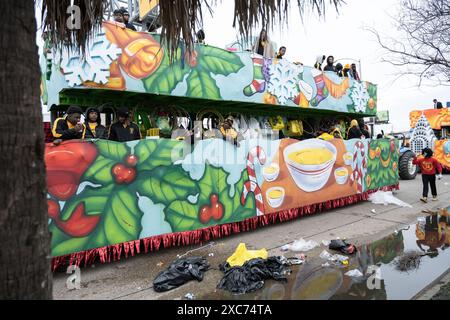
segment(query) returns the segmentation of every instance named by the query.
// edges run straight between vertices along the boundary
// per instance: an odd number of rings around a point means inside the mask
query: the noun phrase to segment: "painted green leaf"
[[[208,72],[200,71],[196,69],[193,69],[187,79],[188,86],[187,91],[187,95],[191,97],[220,100],[221,99],[220,91],[215,81]]]
[[[137,170],[140,174],[144,171],[150,171],[160,166],[171,166],[174,160],[177,160],[179,156],[182,152],[183,142],[174,140],[169,140],[165,139],[163,140],[143,140],[138,143],[134,150],[135,154],[138,158]]]
[[[50,227],[52,234],[52,255],[57,256],[85,250],[124,242],[138,239],[142,228],[141,223],[142,213],[137,205],[138,199],[136,194],[132,192],[132,188],[125,186],[110,185],[106,187],[96,188],[87,187],[84,191],[66,203],[61,213],[61,219],[67,221],[70,217],[77,206],[82,202],[85,204],[85,215],[101,215],[101,218],[96,228],[88,236],[81,238],[73,238],[66,235],[52,223]]]
[[[63,242],[58,245],[54,246],[52,244],[52,256],[61,256],[65,255],[69,253],[76,252],[84,250],[85,246],[89,242],[89,238],[87,237],[83,237],[85,238],[70,238],[66,241]]]
[[[137,203],[138,201],[136,194],[132,194],[126,187],[119,189],[109,200],[106,205],[103,214],[103,222],[102,226],[108,243],[115,244],[138,239],[139,235],[142,230],[141,219],[143,215],[139,208]]]
[[[155,72],[147,78],[142,81],[147,92],[159,94],[171,94],[178,84],[183,80],[185,76],[190,70],[186,65],[183,69],[180,60],[175,60],[171,65],[169,59],[169,58],[166,54],[161,64],[157,71]]]
[[[106,158],[100,154],[96,159],[94,163],[88,169],[85,173],[82,179],[83,181],[86,180],[93,183],[105,185],[113,183],[112,168],[118,162],[110,158]]]
[[[207,46],[202,46],[197,49],[199,50],[198,65],[202,70],[209,73],[210,72],[214,74],[228,75],[232,73],[237,73],[244,65],[238,55],[215,47]]]
[[[95,142],[95,144],[99,151],[99,154],[104,157],[115,161],[120,162],[124,161],[125,157],[129,152],[129,150],[125,144],[107,140],[99,140]]]
[[[197,194],[199,190],[195,181],[191,180],[188,174],[182,169],[180,165],[167,167],[158,167],[151,171],[139,175],[138,179],[135,183],[137,190],[141,196],[147,196],[155,203],[161,203],[167,205],[176,200],[186,200],[187,196]]]

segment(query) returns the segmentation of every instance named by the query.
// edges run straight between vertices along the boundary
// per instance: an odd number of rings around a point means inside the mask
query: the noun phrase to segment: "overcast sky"
[[[391,16],[395,16],[398,8],[398,0],[346,0],[347,4],[342,6],[338,15],[334,9],[328,11],[325,19],[319,19],[316,14],[307,14],[302,22],[296,6],[291,7],[291,15],[288,27],[283,30],[276,29],[269,34],[272,40],[279,45],[287,46],[286,58],[292,61],[300,61],[306,65],[313,65],[317,56],[321,54],[334,55],[335,59],[350,58],[361,60],[363,80],[378,84],[378,110],[389,110],[392,125],[384,126],[384,130],[405,131],[409,129],[409,112],[413,110],[433,108],[432,100],[436,98],[444,103],[450,100],[450,87],[441,86],[437,87],[424,86],[418,89],[416,78],[403,78],[393,83],[398,74],[399,70],[387,63],[382,63],[383,53],[371,34],[364,30],[363,27],[374,27],[381,33],[393,36],[397,34]],[[207,44],[223,47],[236,39],[236,31],[232,28],[234,1],[223,0],[217,5],[213,19],[208,14],[203,18]]]
[[[387,63],[382,63],[383,53],[371,34],[362,29],[366,27],[374,27],[382,34],[397,36],[393,18],[396,14],[398,7],[398,0],[346,0],[347,4],[342,6],[338,15],[334,9],[328,10],[325,19],[319,19],[316,14],[306,14],[302,23],[296,6],[292,7],[288,26],[281,30],[277,28],[269,33],[271,39],[279,45],[287,46],[286,58],[291,61],[300,61],[306,65],[313,65],[319,54],[334,55],[335,59],[350,58],[361,60],[363,80],[378,84],[378,110],[390,110],[391,125],[383,126],[384,131],[405,131],[409,129],[409,111],[414,110],[432,108],[432,100],[436,98],[444,103],[450,100],[450,87],[440,86],[424,86],[417,88],[417,78],[403,78],[394,82],[399,70]],[[236,40],[237,31],[232,28],[234,1],[228,0],[221,0],[214,9],[214,17],[204,13],[204,26],[207,44],[224,47]]]

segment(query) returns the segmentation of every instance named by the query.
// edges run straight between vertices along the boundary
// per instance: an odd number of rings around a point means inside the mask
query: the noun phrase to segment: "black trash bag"
[[[217,287],[219,289],[226,290],[236,294],[243,294],[255,291],[261,289],[264,285],[264,280],[271,279],[287,282],[287,278],[284,276],[286,267],[282,262],[280,257],[270,257],[267,259],[258,258],[247,261],[243,266],[230,267],[228,263],[220,265],[220,270],[226,274],[224,276],[220,281]]]
[[[349,244],[344,241],[340,239],[335,239],[337,240],[331,240],[330,244],[329,245],[329,249],[332,250],[340,251],[342,253],[350,255],[355,253],[357,252],[357,248],[352,244]]]
[[[180,259],[175,261],[164,271],[160,273],[156,277],[153,282],[153,287],[156,292],[162,292],[171,290],[180,286],[192,280],[202,281],[203,279],[204,272],[208,270],[210,266],[206,259],[202,257],[190,257],[192,258]]]

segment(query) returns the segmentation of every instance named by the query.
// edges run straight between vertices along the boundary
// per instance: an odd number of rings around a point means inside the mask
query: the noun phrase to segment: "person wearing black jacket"
[[[53,137],[57,140],[53,141],[56,145],[66,140],[79,139],[84,139],[86,131],[86,127],[81,121],[81,117],[82,111],[80,107],[76,106],[70,106],[68,109],[65,117],[56,119],[53,125],[52,130]]]
[[[117,111],[117,116],[118,120],[110,126],[109,135],[109,140],[120,142],[126,142],[136,140],[141,140],[141,134],[139,128],[135,123],[131,122],[129,108],[123,107]]]
[[[362,134],[366,139],[370,139],[371,137],[369,131],[365,129],[365,125],[363,120],[361,118],[358,122],[359,127]]]
[[[85,119],[86,117],[86,128],[85,139],[106,139],[108,138],[108,134],[106,129],[101,123],[100,113],[98,109],[94,108],[88,108],[86,112]]]
[[[129,13],[125,8],[121,8],[121,10],[123,18],[125,24],[127,29],[130,29],[134,31],[138,31],[137,30],[133,24],[129,23],[129,19],[130,17]]]
[[[361,139],[362,133],[359,127],[357,120],[352,120],[348,131],[347,138],[348,140],[355,139]]]

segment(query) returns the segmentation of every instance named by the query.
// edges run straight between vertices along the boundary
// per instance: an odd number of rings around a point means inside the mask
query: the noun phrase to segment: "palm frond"
[[[67,47],[84,53],[87,44],[89,40],[100,27],[103,19],[103,15],[108,2],[107,0],[73,0],[73,5],[80,7],[80,28],[70,30],[67,25],[67,20],[71,17],[67,11],[71,4],[71,0],[43,0],[42,13],[42,20],[43,32],[46,32],[51,44],[57,47]]]

